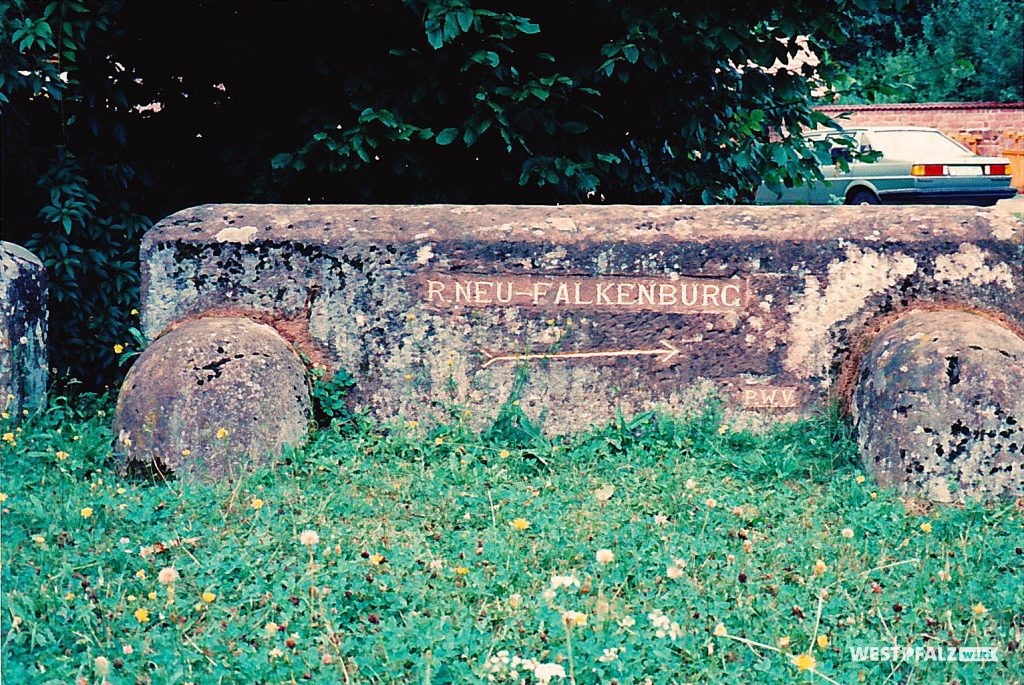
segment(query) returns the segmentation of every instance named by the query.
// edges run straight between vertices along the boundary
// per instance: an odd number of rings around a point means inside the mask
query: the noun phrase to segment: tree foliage
[[[3,116],[3,236],[27,244],[43,258],[52,275],[55,365],[96,383],[109,377],[116,364],[112,346],[126,342],[137,297],[137,242],[149,220],[196,203],[238,201],[548,203],[570,202],[703,203],[748,201],[760,181],[790,185],[818,177],[821,151],[806,147],[800,131],[828,121],[813,109],[815,91],[837,83],[842,71],[829,59],[785,65],[805,46],[820,56],[849,40],[854,12],[904,4],[900,0],[767,3],[744,0],[732,3],[619,1],[502,3],[471,0],[395,0],[360,3],[257,0],[181,3],[164,0],[0,0],[0,106]]]
[[[851,77],[863,82],[888,80],[888,87],[845,98],[849,102],[873,101],[878,102],[1000,101],[1007,102],[1024,100],[1024,14],[1020,0],[960,0],[956,2],[942,2],[938,0],[917,0],[908,3],[904,11],[890,15],[859,9],[854,12],[854,19],[859,29],[850,41],[834,49],[834,58],[848,64]]]

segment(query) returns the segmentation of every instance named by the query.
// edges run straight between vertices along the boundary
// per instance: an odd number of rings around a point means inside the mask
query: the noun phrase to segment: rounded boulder
[[[988,318],[967,312],[950,310],[911,313],[884,330],[872,343],[863,360],[852,406],[863,461],[879,484],[938,502],[958,502],[966,498],[989,499],[998,496],[1020,497],[1024,489],[1024,339],[1004,325]]]
[[[294,350],[272,327],[244,318],[204,318],[180,325],[153,342],[134,363],[121,388],[115,419],[116,448],[128,473],[158,473],[196,480],[232,479],[269,463],[286,445],[301,446],[309,434],[310,398],[304,365]]]

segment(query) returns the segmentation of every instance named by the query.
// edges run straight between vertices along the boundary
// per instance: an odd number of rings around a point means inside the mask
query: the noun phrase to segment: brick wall
[[[875,105],[831,105],[816,108],[835,118],[848,111],[849,117],[843,120],[853,126],[899,125],[906,126],[923,126],[937,128],[967,144],[982,155],[997,155],[1002,150],[1024,147],[1024,102],[1008,103],[918,103]]]

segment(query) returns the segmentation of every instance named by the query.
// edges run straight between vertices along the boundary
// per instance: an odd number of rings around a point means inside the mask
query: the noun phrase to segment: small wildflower
[[[595,490],[594,493],[595,497],[599,503],[603,504],[609,502],[615,491],[615,487],[612,485],[607,485]]]
[[[668,516],[661,514],[657,514],[653,516],[653,521],[655,525],[666,525],[669,521]]]
[[[217,429],[216,434],[217,439],[223,439],[229,435],[229,431],[225,428],[221,427]]]
[[[369,557],[370,564],[377,566],[383,563],[385,559],[384,555],[378,554],[374,554]]]
[[[444,563],[442,559],[432,559],[429,563],[429,568],[432,570],[439,570],[443,568]]]
[[[981,616],[987,613],[987,608],[980,602],[972,606],[972,611],[976,616]]]
[[[130,655],[134,653],[134,648],[130,645],[126,644],[122,646],[122,653],[125,655]]]
[[[272,659],[283,657],[284,653],[280,648],[276,647],[269,651],[269,657]]]
[[[824,575],[827,570],[827,566],[824,561],[819,559],[814,563],[813,573],[815,576],[819,576]]]
[[[124,346],[121,344],[114,344],[113,347],[113,351],[117,354],[122,354],[124,350]]]
[[[300,534],[299,539],[302,545],[311,547],[317,545],[320,541],[318,533],[311,530],[306,530]]]
[[[165,567],[158,573],[158,582],[164,585],[168,585],[172,584],[180,578],[179,574],[175,568],[171,567]]]
[[[618,625],[623,628],[627,629],[633,627],[637,621],[631,616],[626,616],[618,621]]]
[[[204,602],[208,604],[214,602],[216,598],[215,594],[209,591],[206,591],[202,593],[201,597]]]
[[[696,489],[697,483],[694,479],[690,478],[685,482],[684,486],[687,490],[691,490]]]
[[[99,656],[94,659],[94,667],[97,675],[103,678],[109,675],[111,663],[105,656]]]
[[[150,591],[147,596],[149,600],[156,600],[157,598],[157,593],[154,591]]]
[[[923,532],[927,534],[932,532],[932,527],[930,523],[926,522],[921,524],[920,529]]]
[[[328,653],[324,653],[321,658],[321,663],[325,665],[330,665],[333,663],[333,659],[332,655]]]
[[[792,660],[793,665],[797,667],[799,671],[813,670],[817,664],[816,659],[809,653],[803,653],[793,657]]]
[[[135,316],[139,314],[139,312],[138,310],[133,308],[133,309],[130,310],[130,315]]]
[[[74,600],[75,598],[75,594],[71,592],[67,592],[64,597],[64,600],[69,602]]]
[[[585,626],[587,622],[587,617],[585,613],[574,611],[567,611],[563,613],[562,618],[566,626],[573,627]]]
[[[519,608],[522,604],[522,595],[518,593],[514,593],[509,596],[508,603],[510,608],[515,609]]]
[[[607,549],[599,549],[596,554],[595,557],[598,562],[602,564],[606,564],[611,563],[614,559],[614,554],[611,550]]]
[[[182,456],[188,457],[191,456],[191,450],[186,448],[181,451]]]
[[[443,438],[439,436],[434,439],[434,444],[435,446],[439,446],[443,444],[444,442]]]
[[[534,675],[539,685],[548,685],[553,677],[565,678],[566,674],[563,665],[552,663],[538,663],[534,669]]]
[[[56,457],[59,461],[63,461],[67,459],[69,457],[69,453],[65,451],[61,450],[56,452]]]
[[[143,607],[139,607],[134,613],[136,620],[140,623],[145,623],[149,622],[150,618],[149,610]]]
[[[464,566],[456,566],[454,570],[457,575],[464,576],[469,573],[469,569]]]
[[[16,444],[15,435],[13,432],[5,432],[2,437],[3,440],[13,446]]]
[[[264,501],[260,498],[254,498],[251,502],[251,508],[255,510],[261,509],[264,505]]]
[[[666,572],[666,576],[671,579],[680,579],[683,575],[683,567],[676,563],[667,566]]]
[[[855,481],[856,483],[860,484],[864,483],[866,479],[864,475],[860,475],[856,476]]]
[[[83,507],[80,512],[81,517],[85,518],[89,518],[93,515],[94,511],[91,507]]]
[[[551,580],[550,587],[553,591],[562,588],[579,587],[579,581],[572,575],[554,575]]]
[[[616,660],[618,658],[619,648],[611,648],[604,648],[602,656],[598,657],[597,661],[604,663],[609,663]]]
[[[719,435],[723,435],[729,431],[729,428],[727,424],[721,424],[718,429],[718,431],[717,431]]]
[[[140,580],[146,580],[147,576],[146,571],[142,569],[139,569],[135,574],[136,578]]]
[[[44,536],[40,535],[34,535],[33,537],[32,535],[32,540],[37,544],[41,545],[45,544],[45,540]]]
[[[753,547],[753,543],[749,540],[745,540],[742,544],[743,551],[746,553],[752,553]]]
[[[871,500],[877,500],[878,495],[877,494],[876,492],[870,492],[869,495]]]
[[[717,506],[717,502],[718,501],[713,498],[707,498],[709,499],[705,500],[705,505],[709,508],[714,508]]]
[[[527,529],[530,525],[529,521],[523,518],[515,518],[510,522],[510,526],[515,529],[519,531],[523,531]]]
[[[828,647],[829,641],[828,637],[825,635],[819,635],[816,640],[817,644],[820,649],[824,649]]]
[[[850,528],[843,528],[841,531],[841,536],[845,538],[854,538],[854,531]]]
[[[941,581],[947,581],[951,580],[951,574],[949,573],[945,570],[939,572],[938,576]]]
[[[508,458],[511,454],[509,450],[505,449],[501,449],[498,453],[499,458]]]
[[[279,630],[279,625],[272,621],[265,623],[264,630],[268,637],[275,637]]]
[[[718,623],[714,629],[713,634],[718,637],[723,637],[727,635],[727,630],[723,623]]]
[[[782,636],[777,642],[779,648],[783,649],[787,648],[790,644],[791,640],[788,636]]]

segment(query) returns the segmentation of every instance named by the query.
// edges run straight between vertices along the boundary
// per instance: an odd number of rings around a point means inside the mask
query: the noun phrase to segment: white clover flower
[[[596,552],[595,558],[598,562],[602,564],[606,564],[610,563],[615,560],[614,554],[611,550],[607,549],[601,549]]]
[[[598,657],[597,661],[604,663],[609,663],[616,660],[618,658],[619,648],[613,648],[604,648],[602,656]]]
[[[565,678],[566,674],[564,669],[561,665],[552,663],[537,664],[534,670],[534,675],[540,685],[547,685],[554,677]]]
[[[552,576],[550,587],[555,590],[562,588],[579,587],[580,583],[572,574],[568,575],[556,575]]]

